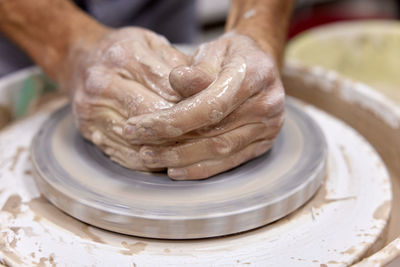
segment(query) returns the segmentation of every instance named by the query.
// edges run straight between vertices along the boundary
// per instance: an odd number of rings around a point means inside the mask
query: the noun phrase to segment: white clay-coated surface
[[[78,266],[92,265],[101,266],[153,266],[157,265],[170,266],[182,265],[191,266],[227,266],[249,264],[256,266],[321,266],[321,264],[336,266],[348,265],[359,260],[373,245],[381,242],[378,238],[384,230],[391,206],[391,189],[388,174],[383,163],[374,150],[362,137],[349,127],[330,116],[309,106],[303,106],[304,110],[314,118],[326,134],[329,151],[328,175],[322,187],[311,201],[288,217],[264,227],[238,235],[200,240],[168,241],[131,237],[101,230],[82,223],[64,214],[50,204],[39,194],[32,176],[32,166],[29,160],[28,148],[35,132],[54,109],[49,109],[10,127],[0,133],[0,208],[0,257],[4,263],[20,266],[30,266],[36,264]]]

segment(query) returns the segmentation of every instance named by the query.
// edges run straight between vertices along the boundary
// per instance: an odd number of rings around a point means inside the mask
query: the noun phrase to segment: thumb
[[[172,88],[183,97],[186,98],[196,94],[208,87],[214,80],[216,78],[202,70],[200,66],[177,66],[170,72],[169,79]]]

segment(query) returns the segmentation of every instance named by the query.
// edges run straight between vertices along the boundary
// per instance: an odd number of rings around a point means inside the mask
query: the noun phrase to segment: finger
[[[207,45],[202,45],[197,49],[192,57],[191,67],[185,65],[174,68],[171,72],[169,78],[172,88],[179,93],[182,97],[186,98],[196,94],[209,86],[216,78],[221,69],[221,65],[223,61],[225,50],[217,46],[206,44]]]
[[[279,86],[273,86],[271,90],[263,91],[256,95],[250,98],[220,122],[218,124],[209,126],[195,131],[197,133],[201,136],[207,137],[219,135],[237,128],[247,124],[253,123],[264,122],[270,127],[279,127],[283,124],[284,118],[284,91],[282,86],[278,85]]]
[[[188,65],[190,61],[188,56],[181,52],[177,49],[168,44],[162,47],[160,48],[162,49],[157,50],[159,55],[167,65],[168,65],[172,68],[183,65]]]
[[[140,156],[140,146],[130,145],[121,138],[119,131],[115,130],[116,125],[120,125],[125,121],[119,114],[101,107],[94,107],[94,115],[90,121],[81,121],[79,124],[83,126],[87,130],[81,131],[84,137],[92,142],[97,146],[114,161],[125,167],[136,170],[147,171],[159,171],[163,168],[149,168],[143,165]],[[87,129],[91,129],[88,132]]]
[[[143,87],[142,85],[134,81],[128,80],[114,75],[107,87],[100,92],[95,88],[96,84],[87,83],[85,88],[76,91],[73,101],[73,110],[82,134],[94,132],[88,128],[100,129],[115,136],[110,136],[113,140],[128,146],[128,142],[124,142],[123,127],[128,117],[139,114],[153,112],[162,108],[172,107],[172,103],[167,102],[159,96]]]
[[[186,65],[177,67],[172,70],[169,77],[172,88],[185,98],[189,97],[196,94],[206,88],[216,79],[217,75],[221,70],[221,66],[224,59],[225,49],[221,49],[221,46],[210,44],[204,44],[197,49],[192,57],[192,61],[190,66],[185,67]]]
[[[243,163],[251,159],[259,156],[266,152],[272,145],[273,141],[269,140],[254,142],[242,150],[226,158],[221,159],[204,161],[199,163],[194,164],[181,168],[168,168],[168,176],[175,180],[193,180],[204,179],[233,168],[238,166]]]
[[[206,73],[199,68],[195,66],[181,66],[174,68],[171,72],[169,76],[169,80],[171,85],[174,90],[180,94],[183,98],[187,98],[198,93],[206,88],[213,82],[214,78],[210,75]]]
[[[131,145],[130,146],[122,145],[108,137],[106,133],[99,130],[95,130],[89,140],[91,141],[96,145],[106,154],[110,157],[110,159],[116,162],[125,167],[136,170],[147,171],[152,171],[153,169],[148,168],[142,164],[140,159],[139,152],[140,147]]]
[[[116,111],[126,118],[136,115],[155,111],[164,108],[172,107],[172,103],[165,100],[155,93],[150,91],[141,84],[133,80],[127,79],[115,74],[111,75],[108,74],[107,83],[102,82],[104,75],[102,71],[103,67],[91,67],[86,74],[86,82],[83,90],[77,90],[73,103],[82,108],[82,112],[78,113],[78,117],[85,117],[89,118],[93,115],[89,108],[93,106],[103,106]]]
[[[150,49],[144,41],[138,41],[129,39],[114,44],[105,51],[103,62],[112,64],[117,72],[121,74],[121,76],[134,80],[142,84],[150,90],[169,101],[177,102],[181,99],[180,95],[172,89],[168,79],[172,67],[167,64],[158,56],[156,52]]]
[[[189,57],[177,49],[173,47],[167,39],[163,36],[151,31],[146,30],[144,36],[146,41],[148,45],[165,63],[173,68],[181,65],[185,65],[189,64]]]
[[[156,141],[180,136],[195,129],[218,123],[220,121],[252,95],[256,93],[259,89],[254,87],[242,89],[242,83],[246,74],[246,65],[244,59],[240,56],[234,56],[231,61],[224,67],[216,81],[212,83],[209,87],[198,94],[193,98],[186,99],[180,102],[171,108],[151,114],[130,118],[127,122],[124,132],[129,139],[142,141],[143,143]]]
[[[249,124],[263,123],[271,130],[279,131],[283,125],[284,119],[284,93],[282,88],[273,89],[269,92],[264,92],[252,97],[225,118],[218,124],[205,127],[195,131],[190,132],[176,138],[163,141],[174,142],[183,142],[195,139],[217,136]],[[131,140],[132,145],[133,144],[137,143]],[[166,143],[161,141],[160,140],[159,144]],[[141,144],[139,141],[137,144]]]
[[[198,162],[220,158],[224,158],[241,150],[250,144],[256,141],[275,138],[280,129],[276,128],[270,128],[261,122],[256,124],[249,124],[219,136],[197,140],[171,146],[163,146],[153,147],[143,146],[140,151],[140,156],[145,166],[150,168],[161,167],[175,167],[186,166]]]
[[[225,44],[219,44],[219,41],[218,41],[207,44],[200,45],[193,55],[191,65],[196,67],[204,72],[209,75],[215,78],[220,71],[226,55],[226,49]]]
[[[148,90],[145,86],[138,82],[120,77],[117,77],[112,87],[110,87],[109,93],[104,96],[105,99],[115,100],[115,104],[122,108],[129,117],[142,114],[151,113],[161,109],[171,108],[174,104],[166,100],[153,92]]]
[[[200,138],[217,136],[248,124],[263,122],[269,127],[280,129],[284,121],[284,108],[285,96],[283,87],[279,81],[268,90],[264,90],[257,94],[251,97],[225,118],[217,124],[208,126],[185,134],[175,139],[174,141],[179,141]]]
[[[131,146],[128,142],[124,140],[122,133],[122,126],[126,120],[118,113],[113,110],[107,108],[102,106],[96,106],[91,108],[92,115],[90,118],[86,118],[80,117],[75,115],[77,126],[82,134],[85,138],[90,140],[95,139],[94,133],[100,130],[110,139],[124,146]]]

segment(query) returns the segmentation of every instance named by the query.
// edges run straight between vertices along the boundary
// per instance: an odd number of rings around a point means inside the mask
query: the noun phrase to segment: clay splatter
[[[32,228],[30,227],[10,227],[10,231],[11,229],[16,235],[20,229],[23,230],[24,234],[29,237],[36,236],[37,236],[34,232]]]
[[[355,247],[350,247],[350,248],[342,252],[339,253],[343,254],[347,254],[351,255],[356,253],[357,251]]]
[[[127,250],[122,250],[121,253],[125,255],[129,255],[138,254],[145,250],[147,243],[142,242],[138,242],[131,244],[126,243],[125,241],[120,244]]]
[[[3,205],[2,210],[3,211],[10,213],[15,219],[17,216],[20,212],[21,201],[21,197],[18,195],[11,195],[7,200],[5,204]]]
[[[380,220],[387,218],[387,217],[389,214],[391,206],[391,201],[385,201],[382,205],[377,208],[374,213],[373,216],[375,219]]]
[[[9,168],[10,171],[14,171],[16,164],[17,164],[20,157],[23,151],[24,153],[24,151],[28,149],[24,147],[18,147],[14,156],[13,155],[13,160]]]

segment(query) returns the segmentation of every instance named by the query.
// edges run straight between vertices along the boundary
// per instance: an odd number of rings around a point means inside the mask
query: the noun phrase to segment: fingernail
[[[179,168],[177,169],[173,168],[169,168],[168,171],[168,176],[173,179],[178,180],[182,180],[186,178],[187,174],[186,170],[184,169]]]

